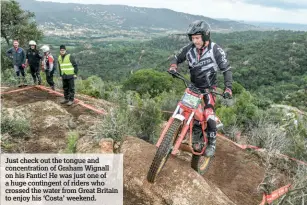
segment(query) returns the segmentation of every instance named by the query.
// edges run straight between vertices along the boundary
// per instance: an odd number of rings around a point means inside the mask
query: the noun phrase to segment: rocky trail
[[[180,152],[179,157],[170,157],[155,183],[151,184],[147,182],[146,175],[156,151],[155,146],[135,137],[126,137],[121,146],[120,150],[124,155],[124,204],[139,205],[147,204],[160,205],[166,204],[173,205],[229,205],[233,204],[244,205],[260,204],[263,195],[257,186],[262,182],[265,172],[261,159],[256,155],[237,147],[230,142],[218,138],[216,155],[208,172],[203,177],[196,173],[190,166],[190,153]],[[22,91],[1,95],[1,109],[6,111],[10,116],[27,120],[30,124],[31,135],[22,138],[10,136],[6,133],[2,133],[1,146],[1,151],[8,153],[56,153],[63,152],[67,146],[68,133],[74,131],[80,134],[77,142],[76,151],[82,153],[113,153],[113,141],[106,146],[102,147],[102,142],[96,141],[89,133],[100,119],[100,115],[78,104],[70,107],[59,103],[61,98],[36,88],[32,88]],[[107,110],[111,104],[105,101],[78,95],[78,98],[103,110]],[[282,174],[278,178],[280,187],[288,184]],[[1,92],[9,91],[11,88],[2,88]]]

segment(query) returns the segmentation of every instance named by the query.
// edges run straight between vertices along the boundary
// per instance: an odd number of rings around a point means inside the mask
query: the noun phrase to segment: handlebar
[[[188,80],[183,76],[181,74],[174,70],[170,70],[172,71],[166,71],[174,77],[181,79],[185,84],[186,87],[190,89],[194,92],[198,94],[209,94],[209,92],[205,92],[205,93],[203,92],[198,88],[191,82]],[[224,99],[225,97],[225,95],[214,91],[210,91],[210,93],[211,93],[222,96]]]

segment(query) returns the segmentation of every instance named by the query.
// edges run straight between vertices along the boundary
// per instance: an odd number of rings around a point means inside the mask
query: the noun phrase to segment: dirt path
[[[239,205],[253,204],[257,204],[261,202],[262,196],[257,190],[257,186],[261,183],[264,175],[264,168],[259,164],[261,164],[260,160],[246,151],[242,151],[241,149],[230,143],[219,138],[218,137],[216,155],[211,167],[204,177],[205,178],[216,185],[218,187],[233,201]]]
[[[31,122],[31,135],[21,138],[15,137],[10,140],[10,149],[5,150],[8,152],[41,153],[56,153],[66,148],[67,144],[67,133],[70,131],[74,131],[75,129],[68,126],[70,122],[76,122],[80,115],[97,116],[96,113],[77,104],[70,106],[60,104],[61,97],[58,97],[47,92],[39,90],[35,88],[23,91],[1,95],[1,101],[2,107],[15,109],[17,107],[21,108],[26,108],[24,111],[31,110],[32,114],[31,119],[26,119]],[[50,126],[46,126],[46,122],[50,122]],[[45,109],[45,103],[47,108],[49,106],[51,109]]]
[[[259,155],[255,154],[255,151],[247,150],[243,150],[230,142],[218,137],[217,142],[217,148],[215,157],[207,173],[203,177],[208,183],[217,187],[232,201],[239,205],[245,205],[247,204],[256,205],[260,203],[262,199],[263,190],[258,189],[259,184],[263,181],[265,174],[265,167],[263,162]],[[284,172],[275,167],[274,168],[274,179],[273,179],[275,187],[272,187],[273,190],[291,183],[288,176],[288,172]],[[187,163],[190,163],[191,158],[191,154],[186,152],[181,152],[178,157]],[[270,173],[273,173],[271,169]]]
[[[155,146],[137,138],[127,137],[122,146],[122,151],[124,155],[124,188],[126,192],[124,195],[124,205],[140,204],[157,205],[234,205],[233,201],[222,193],[220,189],[215,185],[210,185],[207,179],[205,179],[196,172],[190,167],[190,163],[172,156],[168,160],[158,176],[156,182],[152,184],[148,182],[146,177],[150,166],[156,152]]]
[[[71,106],[61,105],[59,101],[63,98],[47,93],[49,92],[42,91],[35,88],[19,92],[7,94],[3,94],[2,101],[3,105],[7,107],[12,107],[11,105],[7,103],[7,101],[11,101],[15,102],[12,106],[16,106],[28,104],[40,101],[45,101],[50,100],[60,105],[64,108],[75,117],[77,117],[81,115],[82,114],[88,114],[95,115],[97,114],[92,111],[87,109],[77,104],[75,104]]]

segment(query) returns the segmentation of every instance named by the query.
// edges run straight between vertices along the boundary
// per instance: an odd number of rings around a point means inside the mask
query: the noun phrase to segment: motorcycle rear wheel
[[[213,158],[213,157],[202,156],[200,155],[194,155],[193,153],[191,163],[191,167],[201,175],[204,175],[208,170],[212,162]]]

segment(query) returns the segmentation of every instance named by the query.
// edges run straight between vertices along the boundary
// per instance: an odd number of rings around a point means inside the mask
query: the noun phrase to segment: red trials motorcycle
[[[167,71],[175,77],[184,81],[186,88],[184,95],[178,103],[177,107],[164,128],[156,145],[158,148],[147,175],[147,180],[152,183],[153,183],[171,154],[175,156],[179,149],[186,149],[192,153],[191,167],[202,175],[208,170],[212,157],[205,156],[205,152],[208,141],[205,130],[206,130],[207,123],[204,114],[204,96],[213,93],[224,97],[224,95],[213,91],[207,90],[202,92],[190,82],[184,78],[180,73]],[[202,138],[204,142],[204,146],[200,152],[196,152],[192,147],[192,130],[194,123],[198,121],[200,123],[204,139]],[[217,128],[223,126],[219,119],[216,116]]]

